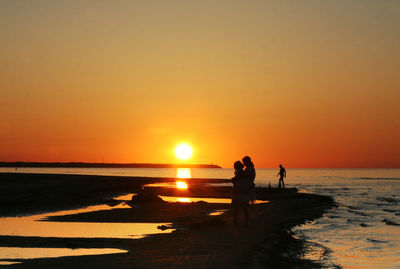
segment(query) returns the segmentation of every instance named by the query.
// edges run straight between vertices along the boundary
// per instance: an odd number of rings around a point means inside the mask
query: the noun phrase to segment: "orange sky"
[[[191,163],[215,163],[227,167],[247,153],[252,157],[257,167],[276,167],[280,162],[289,167],[400,167],[400,1],[227,1],[22,1],[4,0],[0,5],[0,161],[55,161],[175,163],[174,146],[183,140],[193,145],[195,152]]]

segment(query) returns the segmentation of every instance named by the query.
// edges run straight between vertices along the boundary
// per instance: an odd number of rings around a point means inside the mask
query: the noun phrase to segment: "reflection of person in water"
[[[249,220],[249,212],[248,205],[251,198],[251,183],[249,179],[245,174],[243,169],[244,165],[239,161],[234,162],[234,172],[235,176],[231,180],[233,184],[232,195],[232,203],[233,211],[234,225],[238,225],[237,219],[239,211],[242,209],[244,213],[246,226],[248,226]]]
[[[284,167],[280,164],[279,167],[280,165],[280,170],[277,175],[278,177],[279,175],[279,182],[278,187],[281,188],[281,181],[284,189],[285,188],[284,177],[286,177],[286,171]]]

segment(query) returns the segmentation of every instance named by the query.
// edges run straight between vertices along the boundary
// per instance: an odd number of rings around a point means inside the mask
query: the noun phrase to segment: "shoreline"
[[[294,190],[285,191],[274,189],[257,188],[256,196],[270,203],[250,205],[251,219],[249,228],[237,227],[232,224],[232,216],[230,211],[220,216],[207,216],[210,211],[216,209],[229,209],[229,204],[214,204],[202,202],[192,203],[146,203],[138,209],[115,209],[55,217],[55,221],[120,222],[171,222],[175,231],[169,234],[156,234],[140,239],[68,238],[52,238],[9,236],[0,236],[0,246],[90,248],[98,247],[128,249],[129,253],[25,260],[20,264],[11,265],[16,268],[60,268],[89,267],[108,268],[112,266],[123,268],[211,268],[219,267],[248,268],[321,268],[321,264],[301,258],[305,251],[306,241],[294,238],[289,231],[293,227],[320,217],[328,210],[334,207],[333,198],[326,196],[298,193]],[[49,200],[39,210],[50,211],[90,205],[97,203],[105,203],[110,196],[140,191],[143,184],[159,182],[174,182],[176,179],[90,176],[52,175],[35,174],[17,178],[0,173],[0,181],[8,191],[14,190],[13,194],[20,193],[22,189],[29,192],[23,198],[24,202],[31,201],[36,198],[40,200],[36,205],[43,201],[40,196],[56,191],[57,206],[53,206]],[[207,183],[225,182],[224,180],[196,179],[188,179],[189,185],[187,196],[225,198],[230,196],[230,187],[203,186]],[[149,194],[160,195],[183,194],[184,191],[158,187],[145,189]],[[71,203],[71,196],[75,189],[80,191],[78,197],[87,192],[97,190],[96,194]],[[2,205],[2,214],[15,214],[19,207],[15,206],[10,210],[4,210]],[[0,202],[4,205],[12,195],[0,197]],[[37,194],[36,180],[40,180],[41,190]],[[28,207],[24,213],[32,214],[34,207]]]

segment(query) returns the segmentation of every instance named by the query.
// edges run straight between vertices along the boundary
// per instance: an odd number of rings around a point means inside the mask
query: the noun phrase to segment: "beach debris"
[[[304,223],[308,225],[313,225],[319,222],[316,221],[318,220],[308,220]]]
[[[152,193],[142,193],[134,195],[133,194],[131,201],[128,201],[125,203],[133,208],[137,208],[145,206],[157,206],[166,203],[164,200],[157,195]]]
[[[163,225],[165,224],[157,226],[157,230],[158,229],[163,231],[168,229],[172,229],[172,226],[170,225]]]

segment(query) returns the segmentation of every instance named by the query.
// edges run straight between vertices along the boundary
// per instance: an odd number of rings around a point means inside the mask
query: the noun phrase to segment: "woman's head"
[[[242,163],[243,162],[237,161],[234,163],[234,169],[237,170],[243,170],[244,166]]]

